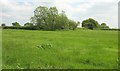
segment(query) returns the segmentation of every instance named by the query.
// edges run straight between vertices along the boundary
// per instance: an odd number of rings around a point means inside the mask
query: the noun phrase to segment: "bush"
[[[37,45],[37,48],[43,48],[41,49],[50,48],[52,47],[52,44],[48,44],[44,43],[45,44]]]
[[[91,18],[87,19],[82,22],[82,27],[87,28],[92,30],[98,28],[99,28],[99,23],[95,20]]]

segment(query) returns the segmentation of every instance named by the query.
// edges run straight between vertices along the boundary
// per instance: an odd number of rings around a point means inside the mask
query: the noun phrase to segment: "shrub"
[[[37,48],[43,48],[41,49],[50,48],[52,47],[52,44],[46,44],[44,43],[40,45],[37,45]]]

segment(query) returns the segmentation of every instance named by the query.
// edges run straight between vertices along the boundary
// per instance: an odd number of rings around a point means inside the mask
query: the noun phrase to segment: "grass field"
[[[117,31],[113,31],[89,30],[85,30],[65,31],[46,31],[28,30],[3,30],[2,33],[2,51],[3,55],[2,59],[3,65],[3,69],[20,69],[18,68],[25,69],[23,68],[28,69],[28,68],[33,69],[49,69],[53,68],[62,69],[60,68],[67,69],[114,69],[118,67],[117,63],[118,53],[118,35]]]
[[[0,27],[0,71],[2,68],[2,29]]]

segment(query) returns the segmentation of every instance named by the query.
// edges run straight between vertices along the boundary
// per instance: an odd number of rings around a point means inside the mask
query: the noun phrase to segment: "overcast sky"
[[[101,24],[102,22],[107,23],[107,25],[111,27],[112,28],[117,28],[118,26],[118,1],[120,0],[0,0],[0,24],[5,23],[7,25],[11,25],[11,23],[16,21],[20,23],[22,26],[25,23],[30,21],[30,17],[32,17],[34,13],[32,12],[34,11],[36,7],[41,6],[48,6],[46,7],[56,6],[60,13],[63,9],[65,11],[67,16],[68,16],[68,18],[73,20],[82,22],[84,20],[90,18],[92,18],[96,20]]]

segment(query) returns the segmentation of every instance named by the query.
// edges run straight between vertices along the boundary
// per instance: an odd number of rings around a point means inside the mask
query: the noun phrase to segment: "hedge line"
[[[6,29],[18,29],[31,30],[37,30],[36,27],[37,26],[24,27],[26,26],[5,26],[1,28]]]
[[[31,30],[37,30],[37,26],[25,26],[27,27],[23,26],[5,26],[1,28],[6,29],[18,29]],[[109,30],[120,31],[120,29],[99,29],[102,30]],[[83,29],[82,27],[81,29]],[[79,29],[80,29],[80,28],[79,27]],[[84,29],[85,29],[85,28],[84,27]]]
[[[120,29],[100,29],[103,30],[111,30],[116,31],[120,31]]]

